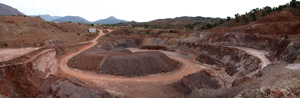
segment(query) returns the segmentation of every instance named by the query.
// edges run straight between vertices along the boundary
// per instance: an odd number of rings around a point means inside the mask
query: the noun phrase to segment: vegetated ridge
[[[0,3],[0,15],[8,15],[6,16],[15,15],[26,15],[20,12],[16,9],[10,6]]]

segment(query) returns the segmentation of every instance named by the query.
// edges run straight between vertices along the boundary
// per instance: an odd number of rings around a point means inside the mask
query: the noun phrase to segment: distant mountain
[[[47,14],[45,15],[32,15],[35,16],[39,16],[45,20],[46,21],[51,21],[55,19],[62,18],[61,16],[52,16]]]
[[[81,23],[92,23],[83,18],[78,16],[66,16],[64,17],[52,20],[50,21],[57,22],[70,22],[70,21],[74,23],[80,22]]]
[[[94,22],[94,23],[99,24],[116,24],[122,22],[129,22],[125,20],[121,20],[116,18],[112,16],[106,19],[102,19]]]
[[[10,6],[0,3],[0,15],[26,15],[20,12],[16,9]]]

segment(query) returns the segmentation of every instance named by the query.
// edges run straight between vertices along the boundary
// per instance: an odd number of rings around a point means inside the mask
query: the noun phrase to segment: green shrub
[[[105,37],[109,37],[111,35],[107,34],[106,33]]]
[[[284,39],[288,39],[290,37],[287,35],[285,35]]]
[[[6,44],[5,42],[4,46],[8,46],[7,42]]]
[[[150,34],[150,32],[146,32],[146,34]]]
[[[174,33],[174,31],[172,30],[168,31],[171,33]]]

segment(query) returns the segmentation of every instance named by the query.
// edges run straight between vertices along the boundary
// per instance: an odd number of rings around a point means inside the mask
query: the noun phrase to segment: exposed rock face
[[[204,71],[200,71],[200,72],[192,74],[189,75],[184,77],[178,82],[174,84],[173,85],[173,86],[177,91],[182,92],[186,94],[190,94],[193,90],[205,88],[212,89],[216,89],[221,87],[218,82],[215,78],[216,77],[211,76],[208,72]]]
[[[0,66],[0,97],[6,98],[5,96],[12,98],[30,98],[43,97],[41,98],[50,97],[67,97],[67,96],[75,98],[90,97],[90,96],[95,97],[108,98],[115,97],[102,90],[98,90],[90,88],[90,86],[77,83],[72,80],[67,80],[62,77],[56,76],[58,67],[58,63],[57,54],[64,55],[57,52],[53,49],[49,51],[46,50],[50,48],[43,49],[45,48],[40,48],[40,49],[32,52],[22,57],[11,60],[19,64],[13,64],[10,61],[6,62],[10,66]],[[33,56],[37,54],[36,51],[43,53],[31,61],[27,62],[24,62],[28,60],[27,56]],[[69,46],[68,49],[70,51],[74,51],[78,48],[73,48]],[[89,92],[91,95],[85,95],[84,92]],[[58,48],[62,51],[66,51],[62,47]],[[75,95],[80,93],[80,96]],[[64,94],[67,93],[68,95]]]
[[[152,74],[164,72],[168,72],[173,70],[179,67],[179,63],[169,58],[164,54],[159,52],[147,52],[143,53],[136,53],[121,55],[117,55],[108,57],[103,63],[100,67],[98,73],[101,74],[107,74],[121,76],[130,76],[128,77],[134,76],[138,76]]]
[[[38,94],[40,90],[39,90],[42,85],[44,85],[43,83],[52,81],[59,78],[52,78],[54,77],[46,78],[51,74],[55,74],[57,69],[57,63],[55,59],[55,52],[51,51],[53,52],[48,52],[43,55],[41,55],[39,59],[34,60],[31,62],[19,65],[13,65],[5,67],[0,68],[1,70],[0,85],[0,89],[1,87],[0,93],[9,97],[23,97],[25,98],[32,97]]]
[[[197,61],[211,65],[216,66],[219,68],[224,68],[226,73],[231,76],[235,76],[240,77],[245,76],[261,68],[260,61],[258,58],[250,55],[241,50],[235,48],[227,47],[220,45],[201,44],[191,43],[182,43],[183,48],[189,48],[193,50],[192,52],[194,52],[199,55],[196,59]]]
[[[135,48],[139,46],[140,42],[140,40],[136,39],[135,40],[129,39],[121,39],[119,40],[115,40],[109,43],[107,43],[103,45],[101,45],[101,49],[108,51],[113,50],[117,48]]]
[[[272,87],[273,88],[266,88],[262,90],[254,89],[247,89],[243,91],[242,91],[236,96],[234,97],[237,98],[254,97],[257,98],[299,98],[300,96],[300,83],[299,76],[298,78],[294,78],[289,80],[280,81],[275,83]]]
[[[282,61],[292,63],[296,61],[300,62],[299,61],[300,57],[299,58],[300,54],[299,56],[300,52],[300,41],[299,43],[291,42],[286,48],[284,52],[282,57]]]
[[[261,50],[265,50],[269,52],[269,56],[267,57],[273,61],[281,61],[293,63],[296,58],[297,60],[297,54],[298,54],[300,50],[299,45],[300,47],[300,43],[296,41],[287,40],[281,39],[272,39],[267,37],[263,37],[251,34],[245,33],[213,33],[209,34],[203,33],[198,34],[194,35],[193,39],[198,39],[198,41],[194,41],[190,42],[188,41],[184,41],[179,43],[179,46],[184,43],[186,43],[186,44],[194,47],[197,43],[215,44],[227,46],[232,46],[245,47],[257,49]],[[189,39],[191,38],[186,38],[182,40]]]
[[[160,38],[144,38],[142,44],[141,42],[141,46],[162,46],[166,45],[166,44],[168,40],[167,38],[162,39]]]
[[[116,98],[115,96],[111,95],[105,91],[97,89],[86,88],[78,86],[72,83],[67,80],[63,80],[65,81],[58,81],[54,82],[51,86],[50,95],[49,94],[48,97],[52,97],[67,98],[65,97],[72,98]],[[43,96],[43,97],[47,97],[48,96]]]

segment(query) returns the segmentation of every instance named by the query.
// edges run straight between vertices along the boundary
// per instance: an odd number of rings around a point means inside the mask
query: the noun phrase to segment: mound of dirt
[[[108,57],[103,63],[100,67],[98,71],[99,74],[107,74],[119,76],[125,76],[129,77],[136,76],[141,76],[146,75],[159,73],[172,71],[173,70],[179,67],[179,63],[169,58],[164,54],[159,52],[145,52],[141,53],[136,53],[121,55],[117,55]]]
[[[201,71],[197,73],[196,73],[183,77],[180,81],[173,84],[173,87],[178,91],[186,94],[190,94],[193,90],[197,89],[204,88],[216,89],[221,87],[218,83],[218,81],[212,76],[207,72],[205,71]]]
[[[279,12],[275,12],[270,14],[265,17],[262,18],[257,21],[257,23],[261,23],[272,22],[291,22],[300,20],[297,18],[299,17],[297,17],[290,12],[286,11],[283,11]]]
[[[103,56],[101,56],[93,54],[88,54],[83,53],[79,54],[79,55],[72,58],[68,61],[68,66],[74,68],[84,70],[93,71],[97,71],[98,67],[99,69],[99,64],[100,64],[103,58]]]

